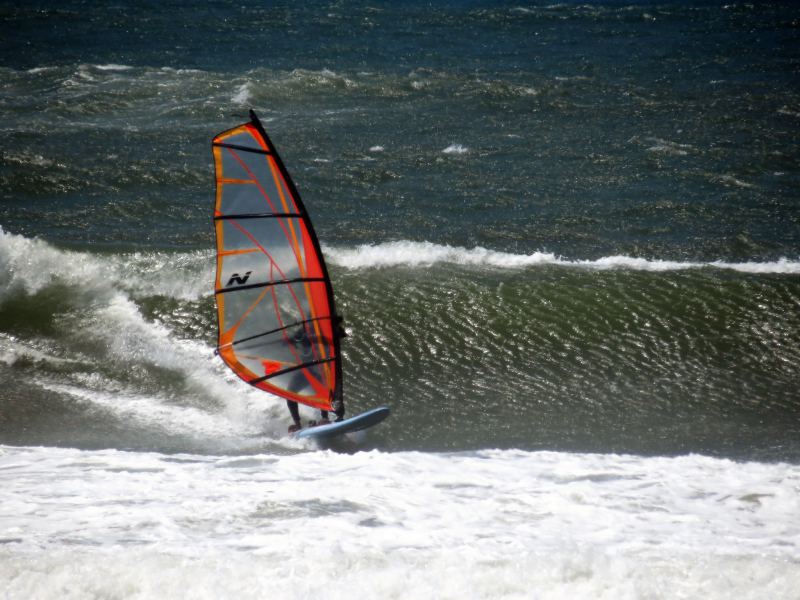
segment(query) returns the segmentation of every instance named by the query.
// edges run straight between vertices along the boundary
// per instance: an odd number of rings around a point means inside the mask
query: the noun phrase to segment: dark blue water
[[[800,421],[800,136],[800,11],[789,3],[651,2],[237,3],[37,2],[0,8],[0,202],[0,352],[0,442],[203,450],[207,442],[173,437],[97,408],[113,398],[146,398],[155,411],[174,405],[218,412],[231,395],[253,397],[230,381],[213,356],[212,231],[213,171],[209,146],[212,135],[245,120],[248,108],[256,108],[303,195],[332,266],[337,300],[353,330],[346,349],[345,383],[354,410],[388,402],[397,412],[375,443],[384,448],[464,449],[489,446],[656,453],[707,452],[726,456],[797,459]],[[280,403],[266,400],[274,420],[284,419]]]

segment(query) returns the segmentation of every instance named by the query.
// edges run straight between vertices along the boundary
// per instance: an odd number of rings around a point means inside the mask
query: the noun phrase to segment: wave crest
[[[351,248],[327,247],[325,251],[335,264],[351,269],[383,268],[400,266],[415,267],[431,266],[435,264],[453,264],[467,266],[478,266],[505,269],[517,269],[544,265],[548,265],[595,270],[621,269],[659,272],[706,268],[727,269],[745,273],[764,274],[800,274],[800,260],[791,260],[784,258],[775,261],[755,262],[731,262],[721,261],[697,262],[650,259],[620,255],[603,257],[596,259],[569,259],[547,252],[538,251],[530,254],[517,254],[491,250],[481,247],[468,248],[436,244],[429,242],[395,241],[378,244],[366,244]]]

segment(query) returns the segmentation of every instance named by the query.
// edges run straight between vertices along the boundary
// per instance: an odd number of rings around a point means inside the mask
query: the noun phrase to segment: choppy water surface
[[[363,584],[371,596],[434,597],[659,597],[678,586],[689,596],[785,597],[798,586],[796,507],[800,430],[800,99],[798,11],[789,4],[657,3],[292,3],[112,4],[38,2],[0,9],[0,447],[0,577],[13,597],[155,596],[171,580],[177,596],[195,591],[256,597],[266,588],[283,597],[306,597],[316,589],[307,579],[321,573],[333,598]],[[321,239],[350,336],[345,342],[345,388],[350,413],[387,403],[394,416],[372,432],[326,451],[286,439],[286,407],[238,381],[214,356],[211,136],[245,119],[249,107],[256,108],[303,195]],[[106,569],[79,578],[82,562]]]

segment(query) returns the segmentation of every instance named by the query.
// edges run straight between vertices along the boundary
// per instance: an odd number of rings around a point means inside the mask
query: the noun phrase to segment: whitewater
[[[775,261],[734,263],[721,260],[702,262],[651,259],[621,255],[603,257],[596,259],[572,259],[541,251],[528,254],[518,254],[490,250],[482,247],[466,248],[424,242],[398,241],[379,244],[365,244],[352,248],[328,248],[327,253],[335,263],[350,268],[374,268],[398,266],[423,267],[441,263],[511,269],[549,265],[599,270],[622,269],[660,272],[707,268],[726,269],[746,273],[800,274],[800,261],[782,258]]]
[[[32,294],[56,279],[80,287],[101,287],[115,284],[134,289],[139,293],[165,294],[182,299],[195,299],[209,294],[207,282],[213,277],[212,255],[211,251],[171,252],[136,252],[100,257],[91,253],[58,249],[43,241],[5,232],[0,226],[0,260],[5,294],[19,287]],[[348,248],[323,245],[324,254],[334,265],[348,269],[377,269],[389,267],[428,267],[439,264],[504,269],[518,269],[546,266],[570,267],[591,270],[623,270],[661,272],[697,269],[716,269],[758,274],[800,274],[800,259],[781,258],[774,261],[731,262],[719,260],[701,262],[625,256],[608,256],[595,259],[572,259],[544,251],[520,254],[490,250],[482,247],[467,248],[436,243],[403,240],[376,244],[363,244]],[[172,273],[194,271],[198,277],[163,277],[163,268]]]
[[[792,598],[800,586],[800,529],[798,525],[800,468],[784,464],[737,463],[698,456],[666,458],[488,450],[457,454],[363,452],[350,455],[326,451],[242,456],[169,455],[112,450],[87,452],[70,449],[1,447],[0,577],[9,598],[163,597],[398,598],[692,598],[701,590],[704,598]]]

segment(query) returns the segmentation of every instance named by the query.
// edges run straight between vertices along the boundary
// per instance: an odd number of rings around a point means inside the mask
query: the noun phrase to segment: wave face
[[[380,444],[393,449],[463,450],[490,447],[673,454],[692,452],[747,458],[795,459],[800,457],[797,433],[796,365],[800,363],[800,284],[791,262],[752,265],[681,264],[667,268],[660,262],[569,261],[545,254],[526,256],[405,242],[380,246],[328,249],[339,308],[351,334],[345,344],[345,385],[353,412],[387,401],[400,416],[381,428]],[[41,241],[3,232],[0,236],[0,314],[4,323],[0,367],[8,384],[2,435],[22,443],[47,443],[59,439],[78,446],[113,446],[122,438],[134,447],[218,451],[269,446],[281,438],[283,407],[235,379],[212,354],[216,327],[211,289],[213,256],[208,252],[139,252],[98,254],[57,248]],[[67,417],[104,425],[66,434],[55,424]],[[258,418],[245,427],[238,420],[255,407]]]

